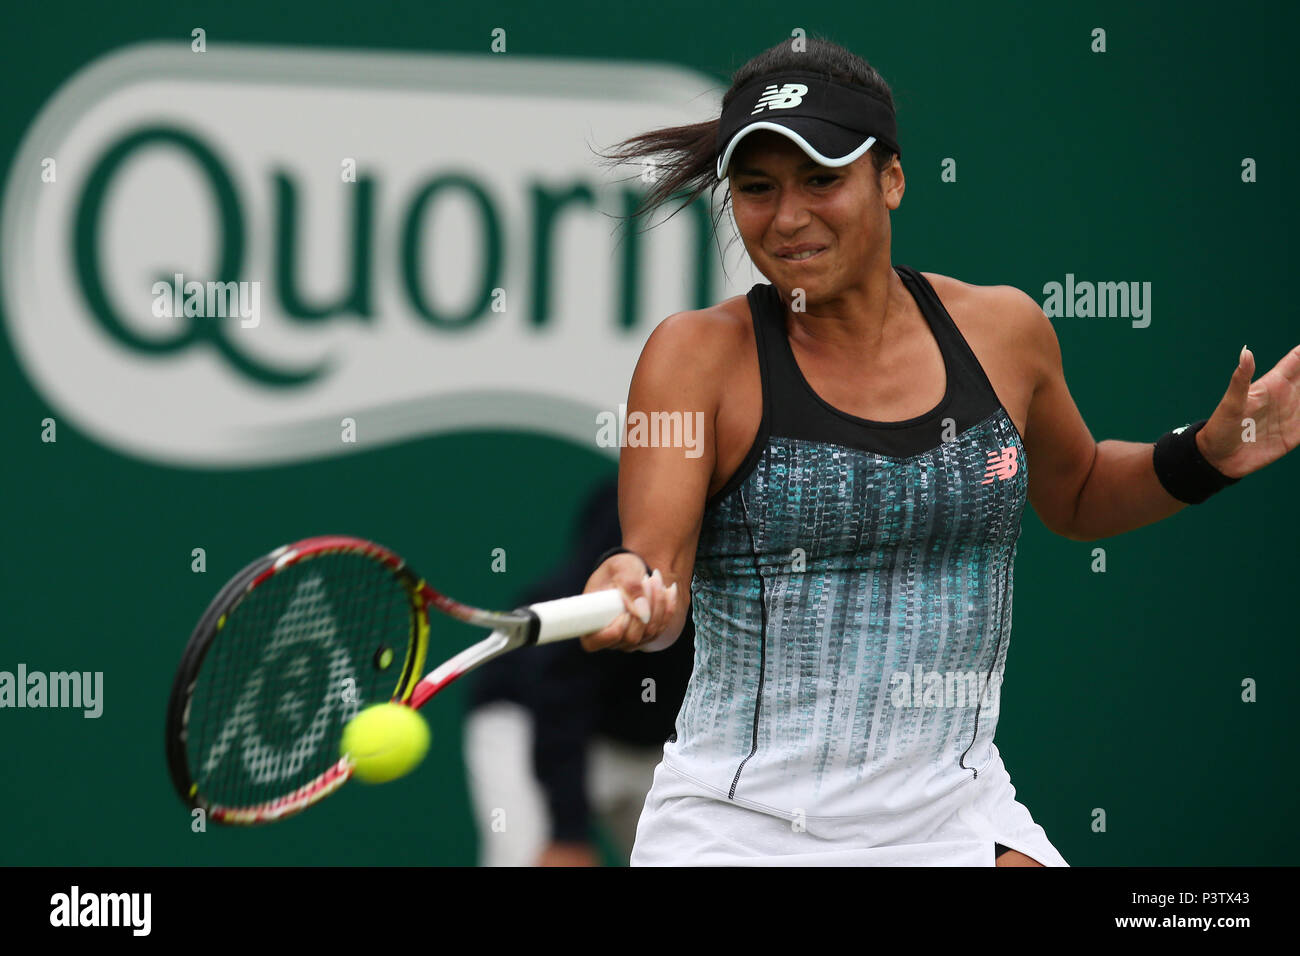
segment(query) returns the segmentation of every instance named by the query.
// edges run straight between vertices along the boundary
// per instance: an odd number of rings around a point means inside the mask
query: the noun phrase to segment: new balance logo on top
[[[980,484],[987,484],[992,482],[996,479],[1005,480],[1015,475],[1018,469],[1018,451],[1015,446],[1002,448],[999,452],[987,452],[986,478]]]
[[[805,85],[796,83],[787,83],[778,88],[776,84],[769,85],[760,97],[756,106],[750,115],[753,115],[766,109],[788,109],[799,105],[809,88]]]

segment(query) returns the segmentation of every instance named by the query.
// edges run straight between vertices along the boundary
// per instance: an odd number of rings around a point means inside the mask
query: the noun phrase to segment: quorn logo
[[[643,222],[619,228],[650,186],[630,171],[606,171],[594,152],[638,131],[716,116],[718,81],[674,66],[498,56],[383,54],[244,46],[194,54],[187,44],[144,44],[110,54],[69,79],[37,115],[8,174],[3,208],[4,312],[8,336],[22,368],[45,402],[92,438],[126,455],[188,467],[247,467],[310,459],[451,430],[504,428],[545,432],[591,446],[594,415],[623,401],[639,349],[659,319],[746,290],[755,277],[745,260],[721,268],[703,200],[646,233]],[[203,308],[202,289],[241,293],[237,310]],[[340,420],[357,421],[358,444],[339,441]]]

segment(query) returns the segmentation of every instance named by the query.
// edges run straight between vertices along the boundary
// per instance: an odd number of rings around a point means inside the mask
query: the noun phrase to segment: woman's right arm
[[[645,344],[632,378],[627,405],[628,430],[620,455],[618,500],[623,546],[640,555],[656,574],[647,578],[644,564],[633,554],[617,554],[608,559],[590,576],[584,593],[614,587],[623,590],[629,611],[603,630],[580,638],[586,651],[610,648],[660,650],[674,642],[683,630],[689,606],[691,578],[704,507],[716,459],[715,425],[726,360],[725,322],[717,315],[704,310],[676,313],[659,324]],[[639,436],[635,427],[638,412],[647,424]]]

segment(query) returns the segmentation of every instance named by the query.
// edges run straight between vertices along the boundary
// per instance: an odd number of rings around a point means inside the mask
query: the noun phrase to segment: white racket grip
[[[536,643],[541,644],[575,637],[602,630],[627,609],[621,592],[617,589],[608,589],[591,593],[532,604],[529,608],[538,616],[539,628]]]

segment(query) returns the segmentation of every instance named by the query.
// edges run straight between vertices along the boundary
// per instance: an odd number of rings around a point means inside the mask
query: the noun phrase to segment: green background
[[[1095,438],[1145,441],[1213,411],[1245,342],[1263,375],[1300,337],[1286,281],[1294,261],[1297,84],[1291,64],[1297,19],[1291,4],[976,4],[870,5],[830,0],[813,10],[778,2],[590,4],[558,0],[543,4],[161,3],[49,8],[20,4],[7,13],[0,137],[6,158],[56,87],[92,59],[135,40],[185,40],[200,25],[210,41],[486,53],[493,28],[506,29],[510,52],[532,56],[658,60],[690,66],[724,81],[744,60],[801,28],[845,45],[876,65],[895,89],[908,193],[894,220],[894,261],[980,284],[1015,284],[1041,301],[1046,281],[1151,281],[1154,319],[1146,330],[1121,319],[1056,319],[1068,385]],[[228,575],[274,544],[334,529],[391,544],[451,594],[487,606],[506,602],[547,569],[589,488],[615,466],[594,450],[536,436],[500,432],[442,437],[307,465],[225,473],[169,469],[120,457],[61,425],[57,445],[41,444],[39,422],[51,411],[31,387],[6,342],[0,353],[5,432],[2,669],[104,671],[105,712],[97,721],[68,710],[0,710],[0,864],[472,864],[476,852],[457,729],[463,696],[454,689],[432,711],[436,749],[412,778],[381,788],[350,787],[304,816],[267,829],[194,832],[168,781],[161,746],[166,693],[183,644],[204,605]],[[1294,809],[1296,701],[1297,460],[1293,456],[1165,522],[1098,543],[1076,543],[1053,535],[1027,510],[1017,565],[1012,646],[997,740],[1020,798],[1072,865],[1294,864],[1300,856]],[[492,547],[508,549],[508,574],[487,573]],[[191,548],[207,549],[208,573],[190,572]],[[1259,703],[1241,702],[1241,680],[1259,680]],[[1089,52],[1093,27],[1107,30],[1107,53]],[[1241,183],[1240,162],[1257,159],[1259,182]],[[942,158],[957,159],[958,182],[940,182]],[[1095,546],[1106,548],[1107,573],[1090,572]],[[1091,831],[1093,808],[1106,810],[1107,832]]]

